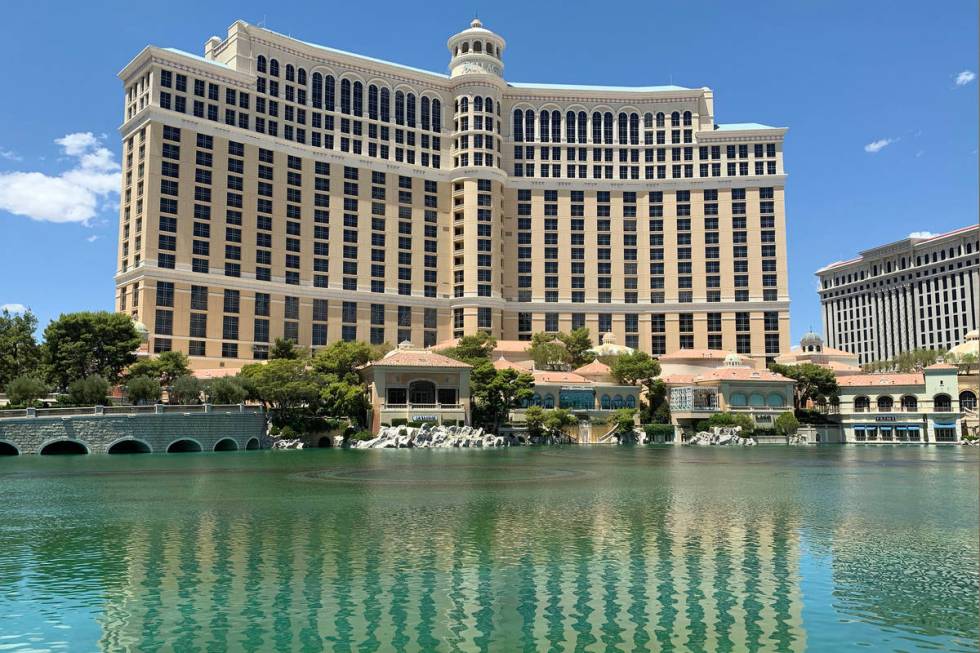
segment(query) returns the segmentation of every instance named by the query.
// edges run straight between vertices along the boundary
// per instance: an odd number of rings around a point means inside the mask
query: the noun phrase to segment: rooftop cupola
[[[474,18],[469,28],[454,35],[447,41],[447,47],[451,53],[450,72],[450,77],[454,78],[462,75],[475,74],[488,74],[502,76],[503,67],[502,54],[506,44],[503,38],[484,27],[479,19]]]

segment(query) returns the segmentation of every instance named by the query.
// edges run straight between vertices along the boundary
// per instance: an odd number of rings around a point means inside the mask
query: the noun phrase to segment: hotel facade
[[[789,348],[789,308],[784,207],[783,128],[715,122],[713,93],[709,88],[576,86],[510,83],[503,78],[505,41],[476,21],[449,39],[449,74],[429,72],[303,42],[240,21],[206,43],[203,57],[150,45],[119,73],[124,85],[123,164],[116,307],[148,327],[150,351],[180,350],[189,354],[194,368],[234,367],[267,357],[271,342],[282,336],[314,348],[342,339],[429,346],[483,329],[499,339],[528,340],[534,332],[589,328],[596,343],[608,332],[627,346],[660,355],[683,349],[727,349],[762,362]]]
[[[916,349],[951,349],[964,342],[968,332],[978,328],[978,293],[980,289],[980,227],[973,225],[942,234],[924,237],[913,236],[861,252],[857,258],[828,265],[817,272],[824,330],[830,347],[857,355],[859,364],[887,360],[905,351]]]

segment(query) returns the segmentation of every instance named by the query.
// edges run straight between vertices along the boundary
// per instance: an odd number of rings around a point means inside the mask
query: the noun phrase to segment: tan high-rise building
[[[509,83],[503,77],[505,41],[476,21],[449,39],[449,74],[433,73],[307,43],[238,21],[225,38],[209,38],[202,56],[148,46],[119,74],[124,83],[123,178],[116,306],[148,326],[152,351],[182,350],[199,369],[266,358],[270,343],[282,336],[314,348],[339,339],[426,345],[485,329],[500,340],[529,339],[534,332],[589,327],[594,341],[611,331],[619,342],[655,354],[687,349],[726,349],[763,359],[789,348],[782,142],[786,130],[752,123],[716,124],[712,90],[674,86],[620,87]]]

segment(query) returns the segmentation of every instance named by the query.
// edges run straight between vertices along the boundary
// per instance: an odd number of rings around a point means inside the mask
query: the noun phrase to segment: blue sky
[[[511,81],[627,85],[673,84],[714,89],[717,122],[756,122],[789,127],[785,148],[792,330],[794,343],[810,326],[821,329],[814,271],[827,263],[918,231],[939,232],[976,222],[978,214],[978,9],[975,0],[927,3],[870,1],[710,2],[575,3],[571,2],[263,3],[243,2],[89,3],[8,2],[0,26],[0,56],[4,62],[4,101],[0,103],[0,305],[30,305],[43,325],[63,311],[112,308],[117,234],[116,181],[123,90],[115,74],[147,43],[201,53],[204,41],[240,18],[306,40],[435,71],[447,69],[446,37],[465,27],[475,13],[508,41],[505,76]]]

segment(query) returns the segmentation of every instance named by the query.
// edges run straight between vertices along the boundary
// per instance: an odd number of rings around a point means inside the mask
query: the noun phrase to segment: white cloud
[[[0,158],[11,161],[21,161],[22,157],[12,150],[5,149],[0,146]]]
[[[90,243],[94,242],[99,239],[99,235],[91,235],[86,238],[86,241]]]
[[[54,141],[61,147],[64,154],[76,160],[74,167],[56,176],[49,175],[41,172],[20,172],[0,173],[0,210],[28,217],[34,220],[61,223],[81,222],[86,223],[119,192],[120,180],[119,166],[110,150],[101,145],[103,139],[88,132],[68,134]]]
[[[19,303],[8,303],[6,304],[0,305],[0,312],[7,311],[11,313],[17,313],[19,314],[27,312],[28,308],[24,305]]]
[[[887,146],[897,141],[899,139],[883,138],[872,142],[864,146],[864,151],[870,153],[876,153],[878,152]]]
[[[955,84],[958,86],[964,86],[968,84],[976,79],[976,73],[970,70],[965,70],[959,73],[958,73],[955,79]]]
[[[913,232],[909,234],[908,238],[930,238],[936,235],[928,231],[916,231],[918,232]]]

